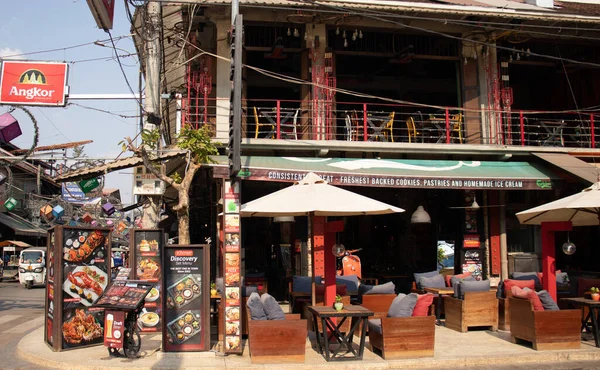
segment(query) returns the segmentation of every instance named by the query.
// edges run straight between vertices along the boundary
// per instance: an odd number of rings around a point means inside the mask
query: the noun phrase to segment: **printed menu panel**
[[[45,318],[46,327],[45,336],[45,341],[52,347],[54,343],[54,335],[53,331],[55,314],[54,309],[54,299],[55,295],[54,288],[54,283],[55,279],[54,272],[54,266],[55,234],[54,230],[48,233],[48,249],[46,265],[46,275],[47,287],[46,291]]]
[[[224,353],[239,353],[242,351],[240,330],[242,317],[241,316],[240,295],[241,291],[240,282],[241,281],[240,272],[241,267],[240,260],[241,228],[239,211],[240,187],[238,181],[232,182],[226,179],[224,182],[223,196],[225,203],[224,212],[225,252],[223,256],[225,295],[225,300],[221,304],[225,314],[223,319],[225,331],[224,342]]]
[[[483,280],[483,263],[484,251],[481,249],[473,249],[471,250],[462,250],[463,256],[462,267],[463,273],[469,272],[477,280]]]
[[[115,309],[134,310],[143,303],[142,302],[149,293],[153,287],[153,285],[146,282],[134,281],[114,281],[111,285],[94,305],[96,307],[102,307]],[[159,323],[156,321],[155,325]]]
[[[165,308],[163,314],[163,351],[168,352],[199,351],[208,350],[210,346],[209,331],[208,301],[210,297],[208,286],[209,275],[208,262],[208,246],[190,245],[171,245],[164,249],[163,267],[164,271],[162,303]]]
[[[161,252],[163,248],[163,234],[161,230],[155,229],[133,229],[131,239],[134,245],[135,261],[134,276],[136,280],[154,283],[153,287],[149,294],[146,296],[143,310],[138,321],[138,326],[142,332],[157,332],[161,330],[161,326],[160,322],[163,314],[160,296],[161,296],[160,280],[162,276],[161,256]],[[147,317],[158,318],[158,322],[143,319]]]
[[[110,311],[106,310],[105,313],[105,328],[104,345],[109,348],[123,348],[124,329],[125,313],[124,311]]]
[[[62,242],[62,276],[58,275],[60,280],[53,286],[52,294],[56,294],[55,289],[60,289],[62,298],[62,321],[61,325],[62,341],[62,348],[74,348],[103,343],[104,312],[102,308],[91,307],[94,303],[103,293],[109,283],[110,241],[110,229],[63,228]]]

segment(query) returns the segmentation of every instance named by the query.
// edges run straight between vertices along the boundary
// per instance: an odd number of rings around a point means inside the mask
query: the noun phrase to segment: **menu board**
[[[134,310],[138,307],[153,288],[154,285],[145,282],[133,281],[122,281],[114,281],[111,285],[94,305],[96,307],[101,307],[115,309]],[[158,318],[153,316],[151,321],[155,322],[155,325],[158,324]]]
[[[45,304],[45,321],[46,327],[44,336],[46,343],[52,347],[54,342],[54,335],[53,331],[55,314],[54,309],[54,298],[55,294],[54,290],[55,268],[54,264],[55,262],[54,254],[55,246],[55,233],[52,229],[48,234],[47,238],[48,242],[46,267],[46,278],[47,284]]]
[[[63,261],[61,286],[63,299],[62,308],[63,319],[62,326],[63,348],[74,348],[103,342],[103,330],[104,314],[103,309],[91,308],[92,304],[101,296],[109,282],[110,242],[109,230],[95,229],[63,228]]]
[[[154,283],[150,292],[146,297],[143,312],[138,321],[141,332],[157,332],[161,330],[160,320],[161,320],[163,313],[160,296],[161,292],[160,281],[162,276],[161,259],[161,252],[163,248],[163,234],[161,230],[157,229],[133,229],[130,233],[131,242],[134,252],[134,279],[136,280]],[[153,314],[150,316],[159,318],[157,322],[154,321],[142,320],[146,314]]]
[[[210,319],[208,312],[210,295],[209,290],[209,249],[207,245],[169,245],[164,250],[163,256],[164,276],[162,289],[163,319],[162,329],[163,333],[163,340],[162,347],[165,352],[203,351],[210,348],[210,335],[209,331]]]
[[[483,267],[484,249],[468,249],[466,250],[462,250],[463,257],[462,260],[462,272],[464,273],[469,272],[477,280],[483,280]]]
[[[225,294],[225,300],[221,302],[222,310],[226,313],[222,319],[225,321],[224,353],[242,353],[240,327],[241,329],[241,314],[240,299],[241,293],[240,280],[241,282],[240,273],[241,268],[240,259],[241,230],[239,210],[240,208],[240,185],[239,181],[233,181],[225,180],[223,192],[224,204],[224,214],[225,252],[223,255]]]

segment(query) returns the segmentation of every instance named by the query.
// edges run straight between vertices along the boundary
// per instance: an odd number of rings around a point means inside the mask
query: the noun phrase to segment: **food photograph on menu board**
[[[167,352],[194,351],[207,350],[210,345],[209,334],[207,324],[210,318],[207,318],[209,293],[208,282],[204,274],[209,272],[207,249],[199,246],[173,246],[165,247],[164,258],[163,300],[164,304],[163,343],[163,350]]]
[[[62,325],[63,348],[70,348],[103,343],[103,338],[104,332],[103,328],[104,322],[104,310],[96,310],[85,308],[71,308],[63,311],[63,315],[64,321]]]
[[[225,236],[225,251],[228,252],[239,252],[240,248],[240,237],[238,233],[226,233]]]
[[[239,214],[225,214],[225,232],[231,232],[236,233],[240,231],[240,218]]]
[[[135,279],[154,283],[153,287],[146,297],[143,309],[138,320],[139,326],[142,332],[155,332],[160,331],[161,327],[160,322],[162,315],[162,309],[160,297],[161,293],[160,288],[160,280],[162,275],[161,262],[161,247],[163,239],[163,234],[161,230],[149,229],[138,229],[133,231],[133,235],[132,240],[134,244],[135,258],[136,263],[135,268]]]

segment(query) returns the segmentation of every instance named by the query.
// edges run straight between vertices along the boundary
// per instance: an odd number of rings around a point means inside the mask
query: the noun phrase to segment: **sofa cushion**
[[[559,310],[559,308],[557,304],[553,299],[547,290],[543,290],[538,292],[537,293],[542,305],[544,308],[544,310]]]
[[[541,283],[537,272],[513,272],[511,276],[511,279],[516,280],[534,280],[534,285],[541,285]]]
[[[401,292],[392,302],[388,311],[388,317],[411,317],[418,298],[418,294],[414,293],[411,293],[407,295]]]
[[[246,304],[251,316],[251,320],[267,320],[267,316],[261,301],[260,295],[256,292],[252,292],[249,297]]]
[[[569,278],[567,272],[560,272],[560,270],[557,270],[556,273],[556,281],[558,285],[565,285],[569,283]]]
[[[466,272],[466,273],[454,275],[446,275],[444,276],[447,288],[448,287],[452,287],[452,278],[455,278],[460,279],[465,278],[469,276],[471,276],[471,274],[470,272]]]
[[[504,288],[505,298],[507,298],[512,295],[511,291],[513,286],[516,286],[522,289],[526,287],[533,290],[535,289],[535,281],[533,280],[523,280],[505,279],[503,282]]]
[[[517,286],[511,286],[511,292],[512,296],[519,298],[523,298],[528,300],[532,303],[534,311],[543,311],[544,309],[539,297],[534,290],[527,288],[521,288]]]
[[[438,275],[431,277],[420,277],[419,281],[420,282],[416,285],[422,287],[419,289],[430,288],[442,288],[446,287],[445,281],[443,276],[438,274]]]
[[[336,295],[344,296],[348,295],[346,285],[336,285]],[[315,284],[315,294],[318,296],[324,296],[325,292],[325,285],[321,284],[317,284],[316,286]]]
[[[312,277],[308,276],[293,276],[292,285],[292,291],[300,293],[312,293]],[[315,283],[320,285],[321,281],[321,276],[315,276]]]
[[[272,296],[265,292],[260,298],[262,304],[266,314],[268,320],[285,320],[285,315],[283,311],[277,302]]]
[[[419,281],[421,277],[433,277],[439,275],[440,275],[438,271],[437,270],[428,272],[420,273],[413,273],[417,289],[424,289],[420,286],[420,282]]]
[[[463,277],[459,277],[459,275],[452,276],[450,280],[450,286],[452,287],[459,282],[464,281],[474,281],[476,280],[475,277],[471,276],[469,272],[469,275]],[[461,274],[464,275],[466,274]]]
[[[434,296],[434,295],[429,293],[427,294],[418,295],[417,301],[415,306],[413,310],[412,316],[428,316],[429,310],[429,308],[433,302]]]
[[[381,319],[369,319],[368,322],[368,328],[369,332],[375,332],[379,334],[382,334],[382,328]]]
[[[479,281],[475,280],[473,281],[462,281],[457,283],[455,287],[455,298],[464,299],[464,294],[467,292],[484,292],[490,290],[490,280],[483,280]]]
[[[346,285],[346,290],[348,295],[357,295],[358,293],[359,280],[357,275],[343,275],[345,276],[340,276],[336,277],[336,284],[342,285]]]
[[[388,282],[383,284],[377,285],[371,285],[361,284],[358,289],[359,295],[372,294],[395,294],[395,284],[392,282]]]

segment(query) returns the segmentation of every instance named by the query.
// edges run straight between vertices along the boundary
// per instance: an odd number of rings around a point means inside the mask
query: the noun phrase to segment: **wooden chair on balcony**
[[[456,114],[451,116],[450,121],[450,126],[451,136],[457,138],[460,144],[464,143],[463,142],[462,130],[463,122],[463,115],[462,113],[458,113]]]
[[[406,120],[406,124],[408,135],[408,143],[417,142],[417,137],[422,137],[422,133],[419,131],[417,131],[414,118],[409,116]]]
[[[388,121],[384,123],[384,126],[382,130],[383,135],[386,141],[389,141],[394,142],[393,127],[394,120],[395,116],[395,112],[391,112],[389,115],[389,119]]]
[[[258,138],[261,130],[261,127],[269,127],[269,131],[266,136],[265,138],[275,139],[275,126],[271,123],[260,123],[259,117],[259,113],[256,107],[253,107],[254,116],[255,122],[255,139]]]

